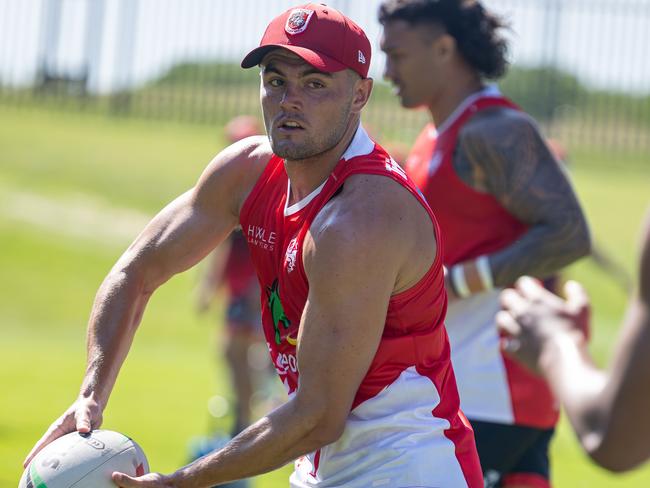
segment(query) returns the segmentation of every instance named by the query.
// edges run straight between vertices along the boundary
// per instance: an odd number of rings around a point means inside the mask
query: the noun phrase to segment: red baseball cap
[[[355,23],[334,8],[321,4],[310,3],[305,5],[292,8],[272,20],[266,30],[258,47],[247,54],[241,63],[242,68],[250,68],[260,64],[264,56],[273,49],[284,48],[293,52],[317,69],[326,72],[335,72],[349,68],[356,72],[363,78],[367,77],[371,56],[371,45],[363,30]]]

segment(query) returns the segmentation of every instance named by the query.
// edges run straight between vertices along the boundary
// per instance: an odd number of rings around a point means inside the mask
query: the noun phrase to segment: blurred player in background
[[[234,436],[250,424],[251,416],[251,400],[254,390],[255,376],[260,371],[255,371],[249,359],[249,354],[252,346],[263,344],[260,314],[259,287],[245,239],[240,230],[235,230],[229,240],[212,253],[208,260],[206,273],[199,287],[197,307],[200,313],[205,313],[220,290],[224,292],[226,303],[225,323],[227,327],[223,342],[224,357],[229,369],[236,404],[234,423],[230,434]]]
[[[546,291],[535,281],[529,278],[522,278],[517,282],[515,290],[507,289],[501,294],[505,311],[499,313],[497,320],[500,328],[507,337],[502,343],[506,352],[546,378],[566,411],[582,446],[595,462],[609,470],[619,472],[632,469],[650,458],[650,330],[650,212],[647,212],[643,233],[639,271],[639,285],[631,299],[609,370],[605,373],[595,366],[587,348],[583,331],[589,315],[589,302],[584,289],[577,282],[568,282],[566,286],[566,301]]]
[[[534,121],[484,80],[498,78],[505,73],[507,44],[500,34],[503,23],[474,0],[385,0],[380,8],[379,19],[383,26],[382,48],[387,56],[385,75],[394,85],[397,96],[405,108],[427,107],[434,122],[424,127],[407,160],[406,170],[423,192],[439,220],[443,238],[443,261],[448,269],[447,290],[450,300],[446,324],[452,346],[452,359],[457,375],[462,407],[474,427],[486,487],[550,487],[548,448],[558,416],[557,403],[545,382],[501,354],[495,316],[499,309],[499,291],[524,274],[546,277],[590,252],[590,239],[586,220],[567,177],[544,141]]]
[[[252,419],[252,404],[254,393],[259,389],[263,368],[257,367],[255,347],[260,346],[266,349],[261,328],[259,287],[245,239],[240,229],[236,229],[227,241],[215,249],[207,259],[207,269],[198,289],[197,306],[199,313],[206,313],[219,291],[223,291],[226,303],[225,324],[227,329],[222,336],[224,358],[228,368],[235,402],[233,423],[227,436],[219,429],[211,428],[210,436],[200,436],[193,438],[190,444],[190,462],[221,448],[250,424]],[[222,407],[228,405],[228,401],[218,395],[211,399],[211,403],[218,400],[222,410],[216,413],[210,409],[211,421],[214,415],[223,416],[230,410]],[[244,488],[249,487],[248,480],[239,480],[222,486],[230,488]],[[269,366],[268,357],[264,357]]]
[[[261,347],[266,351],[261,322],[260,292],[256,273],[250,256],[245,237],[239,228],[230,235],[228,241],[217,247],[206,260],[207,266],[205,273],[199,285],[197,296],[197,310],[202,314],[208,311],[219,291],[223,292],[226,303],[225,318],[226,330],[223,336],[223,355],[228,368],[235,400],[234,420],[228,437],[218,432],[212,432],[210,437],[200,437],[193,439],[190,449],[191,460],[197,459],[226,444],[230,438],[234,437],[251,424],[252,416],[252,403],[254,392],[259,389],[260,377],[265,373],[255,349]],[[230,144],[249,137],[263,134],[263,128],[256,117],[243,115],[234,118],[227,124],[224,131],[227,139]],[[241,488],[249,485],[243,480],[222,486]],[[270,366],[267,356],[264,361]]]
[[[231,431],[233,437],[249,425],[251,420],[251,401],[254,390],[255,376],[260,371],[253,368],[249,357],[252,347],[264,343],[261,328],[259,286],[245,238],[239,228],[231,235],[227,242],[218,247],[207,259],[207,268],[198,290],[197,307],[200,313],[206,312],[220,289],[225,292],[226,306],[225,322],[227,329],[224,339],[224,356],[229,369],[236,402],[234,424]],[[263,130],[258,120],[251,116],[238,116],[230,121],[225,128],[225,134],[230,144],[246,138],[262,134]]]

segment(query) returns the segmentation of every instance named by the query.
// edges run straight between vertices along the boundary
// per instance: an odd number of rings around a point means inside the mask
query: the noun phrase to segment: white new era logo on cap
[[[358,61],[363,64],[367,63],[366,62],[366,59],[364,55],[360,49],[358,52]]]

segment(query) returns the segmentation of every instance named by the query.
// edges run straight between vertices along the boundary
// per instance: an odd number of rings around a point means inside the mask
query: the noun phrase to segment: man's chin
[[[271,147],[275,155],[281,158],[290,160],[294,160],[307,159],[311,154],[312,152],[300,145],[285,143],[287,142],[281,143],[272,143]]]

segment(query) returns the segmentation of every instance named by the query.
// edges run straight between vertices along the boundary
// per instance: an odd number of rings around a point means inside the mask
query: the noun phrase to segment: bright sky
[[[45,51],[51,63],[63,72],[78,71],[86,54],[90,58],[91,85],[94,90],[105,92],[144,82],[159,75],[176,63],[185,60],[238,59],[257,44],[267,23],[277,13],[296,4],[296,0],[96,0],[0,0],[0,82],[4,84],[27,84],[32,81]],[[558,66],[578,75],[586,84],[629,92],[650,93],[650,0],[485,0],[484,4],[506,16],[511,21],[512,56],[515,64],[534,65],[555,60]],[[380,77],[384,59],[378,48],[380,28],[375,18],[380,0],[329,0],[329,4],[345,12],[365,29],[374,46],[371,74],[376,78]],[[61,1],[61,34],[58,40],[47,36],[47,8]],[[89,7],[94,17],[93,28],[87,38],[85,27]],[[557,6],[549,11],[544,5]]]

